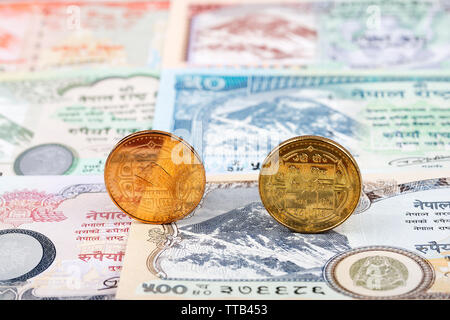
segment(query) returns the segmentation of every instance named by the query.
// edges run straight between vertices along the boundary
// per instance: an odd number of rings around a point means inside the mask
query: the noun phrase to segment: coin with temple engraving
[[[157,224],[167,224],[183,218],[193,211],[203,197],[206,181],[204,168],[200,158],[192,147],[184,140],[170,133],[153,130],[147,130],[134,133],[119,141],[108,157],[105,164],[104,177],[107,190],[111,198],[120,209],[131,217],[146,223]]]
[[[332,140],[316,136],[300,136],[285,141],[271,151],[264,161],[259,176],[259,192],[263,204],[271,216],[278,222],[292,230],[303,233],[317,233],[329,230],[344,222],[353,212],[357,206],[360,198],[362,187],[362,181],[360,172],[356,162],[347,150]]]

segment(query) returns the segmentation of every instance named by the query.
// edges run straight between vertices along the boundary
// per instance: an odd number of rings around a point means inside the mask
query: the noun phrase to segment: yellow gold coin
[[[105,164],[104,175],[106,188],[112,200],[120,209],[131,217],[146,223],[157,224],[166,224],[181,219],[193,211],[203,197],[206,181],[204,168],[200,158],[192,147],[182,139],[170,133],[153,130],[135,132],[119,141],[109,155]]]
[[[285,141],[271,151],[263,163],[259,178],[259,192],[263,204],[271,216],[281,224],[295,231],[303,233],[317,233],[332,229],[346,220],[353,212],[358,204],[362,188],[362,181],[360,172],[356,162],[347,150],[334,141],[319,136],[300,136]]]

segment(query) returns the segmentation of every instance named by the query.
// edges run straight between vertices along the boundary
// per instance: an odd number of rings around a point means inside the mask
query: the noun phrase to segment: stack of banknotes
[[[375,0],[314,1],[230,0],[112,1],[1,2],[0,12],[0,299],[450,299],[450,0],[393,1]],[[290,231],[272,219],[260,201],[257,178],[262,161],[279,142],[300,135],[319,135],[334,140],[350,151],[360,167],[364,189],[357,209],[347,221],[331,231],[318,234],[303,234]],[[187,140],[201,156],[207,175],[206,192],[200,204],[188,217],[168,225],[152,225],[134,221],[115,206],[105,190],[103,171],[106,158],[116,143],[130,133],[150,129],[169,131]]]

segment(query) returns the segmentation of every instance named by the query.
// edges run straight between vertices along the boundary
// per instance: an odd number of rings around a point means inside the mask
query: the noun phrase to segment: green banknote
[[[108,70],[98,69],[93,71],[61,72],[9,75],[0,78],[0,169],[3,175],[51,175],[74,174],[102,174],[104,161],[116,142],[125,136],[133,132],[152,128],[156,95],[159,79],[158,72],[132,69],[122,69]]]

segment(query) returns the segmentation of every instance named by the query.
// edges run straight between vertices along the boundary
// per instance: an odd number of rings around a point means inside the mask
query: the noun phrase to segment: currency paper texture
[[[109,299],[114,298],[122,264],[131,219],[112,203],[105,189],[102,176],[38,176],[36,177],[2,177],[0,187],[0,299]]]
[[[54,69],[70,69],[84,67],[109,66],[146,66],[157,69],[160,65],[169,6],[169,1],[109,1],[105,2],[79,1],[40,1],[38,2],[11,2],[0,4],[0,71],[30,71]]]
[[[164,59],[164,67],[197,66],[251,66],[266,67],[277,66],[310,68],[330,70],[337,69],[365,69],[382,68],[415,69],[419,68],[436,69],[449,68],[449,47],[450,13],[447,1],[288,1],[261,0],[245,1],[179,0],[172,4],[167,38],[172,40],[165,42]]]
[[[159,82],[158,72],[123,68],[111,70],[102,69],[67,72],[52,72],[0,77],[0,171],[4,175],[25,175],[102,174],[105,160],[116,143],[125,136],[133,132],[152,128],[156,95]]]
[[[263,206],[260,200],[256,181],[208,182],[204,199],[197,209],[187,218],[169,225],[156,226],[133,222],[131,226],[122,273],[116,298],[121,299],[367,299],[446,299],[450,298],[450,282],[448,276],[450,269],[450,205],[449,192],[450,182],[448,177],[399,183],[394,180],[380,180],[366,181],[363,196],[356,212],[344,223],[331,231],[318,234],[304,234],[292,232],[272,219]]]
[[[396,173],[413,170],[442,170],[450,165],[450,93],[448,89],[450,78],[447,73],[441,74],[419,73],[398,75],[372,72],[344,73],[322,73],[288,72],[280,70],[235,70],[178,69],[163,71],[154,122],[154,128],[172,132],[187,139],[202,157],[207,173],[241,173],[258,172],[262,162],[269,152],[282,141],[299,135],[316,135],[332,139],[345,147],[355,158],[363,174],[377,172],[389,172]]]

